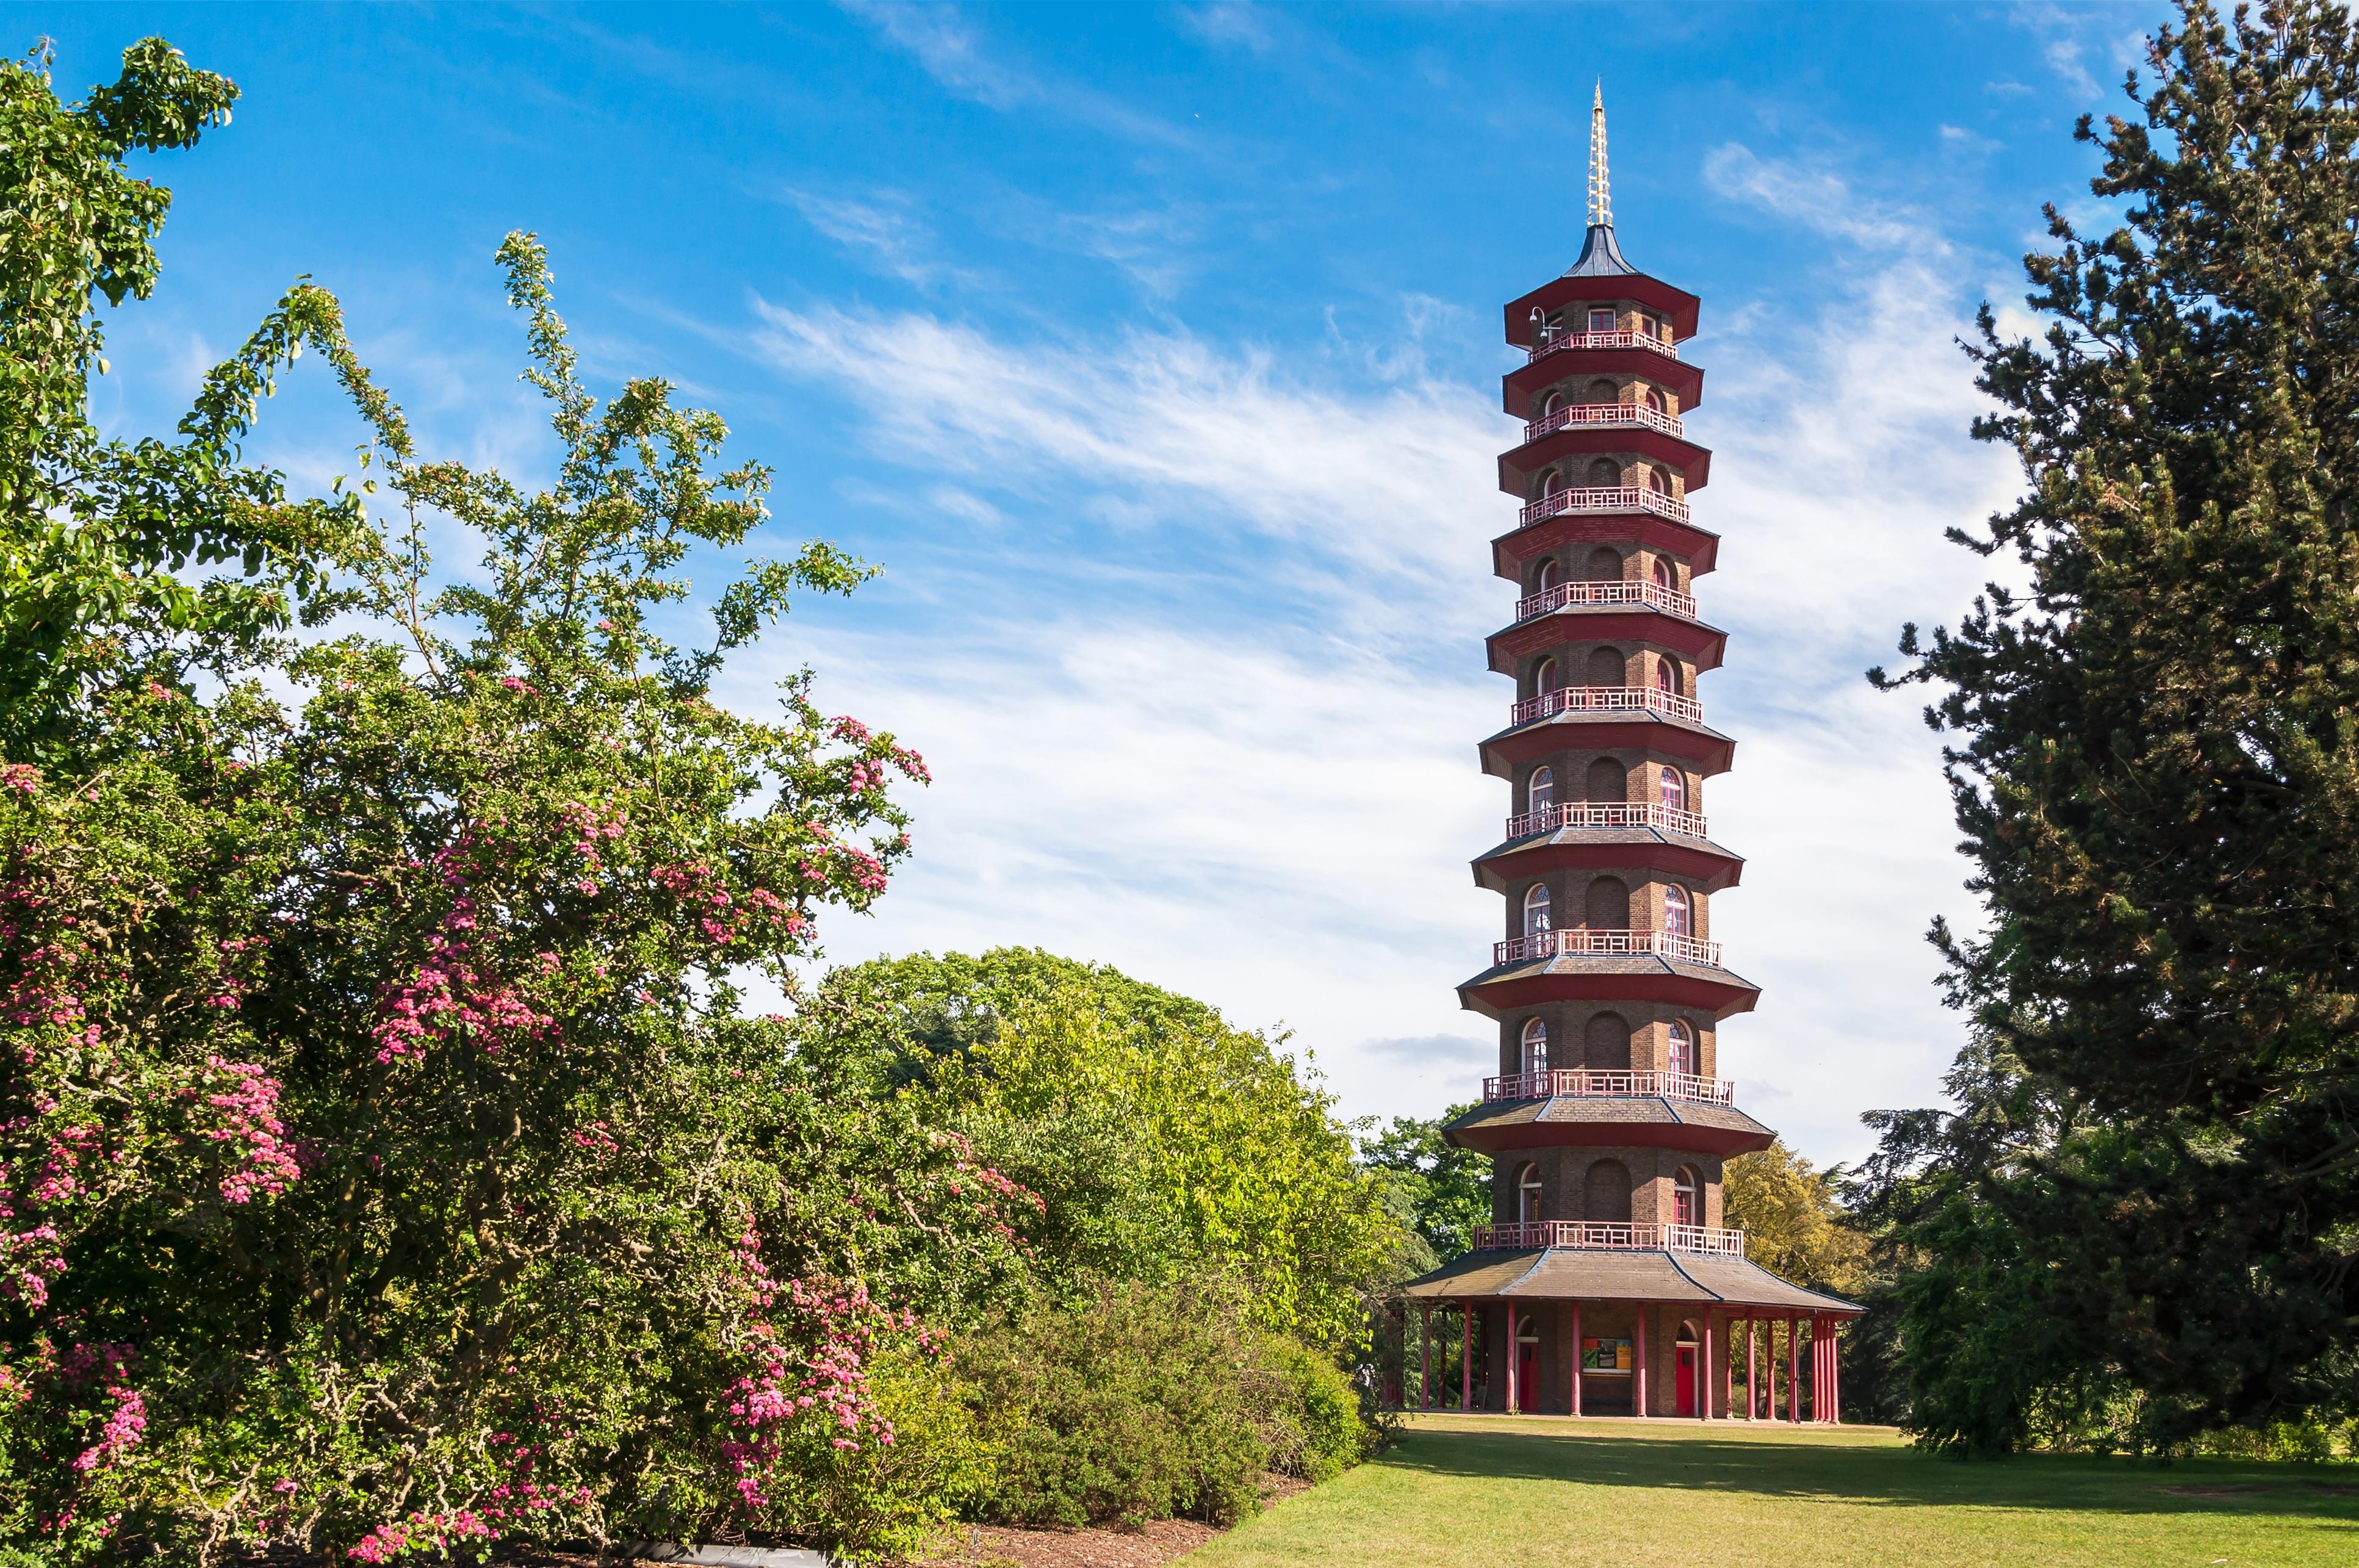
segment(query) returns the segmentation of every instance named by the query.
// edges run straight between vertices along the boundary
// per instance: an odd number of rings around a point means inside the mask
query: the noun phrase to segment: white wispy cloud
[[[1704,178],[1713,192],[1824,234],[1857,244],[1882,246],[1922,245],[1930,238],[1931,230],[1920,215],[1864,198],[1835,172],[1787,159],[1760,158],[1742,143],[1729,143],[1712,150],[1703,162]]]
[[[987,276],[978,270],[952,266],[940,257],[933,231],[909,209],[908,199],[889,192],[867,201],[790,189],[780,192],[813,229],[888,274],[926,289],[944,283],[970,289],[987,282]]]

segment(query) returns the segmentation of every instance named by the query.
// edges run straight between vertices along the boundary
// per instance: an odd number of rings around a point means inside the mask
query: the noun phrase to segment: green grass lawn
[[[2359,1565],[2359,1468],[2201,1460],[2160,1465],[2118,1458],[2035,1456],[1970,1465],[1920,1456],[1886,1429],[1793,1429],[1422,1416],[1386,1457],[1273,1508],[1189,1557],[1189,1568],[1276,1564],[1417,1564],[1423,1568],[1502,1568],[1516,1563],[1712,1564],[1727,1568],[1952,1568],[2001,1564],[2101,1568],[2276,1564]]]

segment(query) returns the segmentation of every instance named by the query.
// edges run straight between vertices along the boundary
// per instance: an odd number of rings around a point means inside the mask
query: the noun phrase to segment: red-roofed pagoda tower
[[[1859,1308],[1783,1279],[1746,1260],[1744,1233],[1722,1226],[1722,1161],[1770,1145],[1774,1134],[1734,1106],[1734,1085],[1717,1073],[1719,1021],[1752,1008],[1757,989],[1726,967],[1711,931],[1711,901],[1737,882],[1743,862],[1707,833],[1704,781],[1731,768],[1734,742],[1705,723],[1698,679],[1721,664],[1726,636],[1701,616],[1694,582],[1715,568],[1718,539],[1694,523],[1690,497],[1708,482],[1710,452],[1690,440],[1682,418],[1701,401],[1702,372],[1680,353],[1697,328],[1699,299],[1630,266],[1618,247],[1611,215],[1602,90],[1593,109],[1587,238],[1571,269],[1506,307],[1506,340],[1528,357],[1505,377],[1505,411],[1526,420],[1521,442],[1499,459],[1500,486],[1522,504],[1515,528],[1493,542],[1494,571],[1518,585],[1514,620],[1488,639],[1489,667],[1516,682],[1508,724],[1480,745],[1482,766],[1511,789],[1504,841],[1473,862],[1477,884],[1506,896],[1506,931],[1487,967],[1459,987],[1462,1005],[1500,1022],[1500,1072],[1447,1137],[1494,1157],[1493,1223],[1478,1228],[1473,1250],[1407,1287],[1418,1312],[1408,1356],[1409,1402],[1427,1408],[1647,1416],[1840,1418],[1832,1325]]]

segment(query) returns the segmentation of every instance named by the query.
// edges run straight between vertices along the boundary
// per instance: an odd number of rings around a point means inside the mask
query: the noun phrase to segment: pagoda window
[[[1694,1168],[1682,1166],[1675,1178],[1673,1196],[1674,1224],[1694,1227],[1701,1223],[1701,1184]]]
[[[1689,936],[1692,934],[1692,914],[1690,898],[1686,890],[1675,885],[1667,885],[1663,891],[1664,912],[1664,930],[1669,934],[1676,936]]]
[[[1527,812],[1538,813],[1547,811],[1553,806],[1553,775],[1551,768],[1542,766],[1534,770],[1528,780],[1527,805]]]
[[[1552,658],[1544,658],[1536,668],[1533,680],[1534,696],[1544,697],[1558,688],[1557,665]]]
[[[1599,378],[1590,383],[1585,397],[1587,402],[1593,404],[1611,404],[1619,401],[1619,389],[1615,383],[1610,379]]]
[[[1655,674],[1655,683],[1659,691],[1677,695],[1680,685],[1678,668],[1675,662],[1669,659],[1658,658],[1656,662]]]
[[[1524,934],[1528,937],[1544,934],[1550,930],[1550,896],[1545,884],[1535,884],[1527,893],[1524,899]]]
[[[1662,323],[1660,319],[1649,313],[1641,313],[1639,319],[1640,330],[1651,337],[1660,337],[1662,333]]]
[[[1545,593],[1559,584],[1560,577],[1560,568],[1554,558],[1546,558],[1541,562],[1537,580],[1537,592]]]
[[[1657,556],[1652,562],[1651,576],[1656,586],[1668,592],[1676,592],[1676,573],[1666,558]]]
[[[1520,1167],[1517,1173],[1517,1219],[1525,1223],[1538,1222],[1542,1216],[1542,1182],[1537,1164],[1527,1162]]]
[[[1539,413],[1540,418],[1544,419],[1557,413],[1565,406],[1562,396],[1559,392],[1552,390],[1545,397]]]
[[[1619,487],[1622,480],[1621,466],[1611,458],[1599,458],[1590,464],[1588,481],[1591,487],[1604,488]]]
[[[1584,569],[1585,580],[1603,582],[1617,581],[1623,577],[1623,559],[1620,553],[1610,547],[1601,546],[1591,552]]]
[[[1532,1018],[1524,1025],[1521,1033],[1521,1072],[1529,1074],[1546,1073],[1549,1069],[1547,1024],[1541,1018]]]
[[[1610,758],[1602,757],[1593,761],[1588,768],[1587,797],[1590,801],[1602,803],[1622,803],[1627,799],[1627,776],[1623,765]]]
[[[1696,1059],[1693,1031],[1684,1020],[1675,1019],[1669,1026],[1668,1072],[1690,1075],[1696,1072]]]
[[[1619,687],[1625,684],[1626,678],[1626,665],[1625,657],[1619,650],[1610,648],[1599,648],[1592,650],[1589,659],[1588,685],[1603,687]]]
[[[1567,483],[1561,470],[1550,469],[1543,478],[1541,494],[1543,497],[1560,493],[1567,487]]]
[[[1660,771],[1658,800],[1660,805],[1671,811],[1684,811],[1686,808],[1686,791],[1684,777],[1676,768],[1663,767]]]
[[[1668,413],[1666,399],[1658,388],[1648,387],[1644,392],[1644,400],[1647,407],[1658,413]]]
[[[1666,483],[1661,470],[1648,466],[1646,470],[1646,485],[1649,491],[1660,495],[1668,493]]]
[[[1593,332],[1610,332],[1616,330],[1614,312],[1609,308],[1591,308],[1588,312],[1588,330]]]

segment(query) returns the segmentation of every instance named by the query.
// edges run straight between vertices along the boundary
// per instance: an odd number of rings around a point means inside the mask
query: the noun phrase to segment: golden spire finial
[[[1591,226],[1612,226],[1612,219],[1608,174],[1605,114],[1603,104],[1602,79],[1597,82],[1593,111],[1588,192],[1588,222]]]

